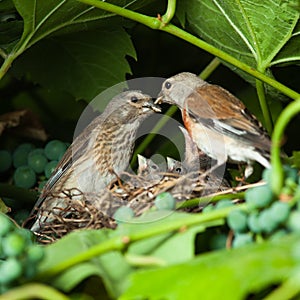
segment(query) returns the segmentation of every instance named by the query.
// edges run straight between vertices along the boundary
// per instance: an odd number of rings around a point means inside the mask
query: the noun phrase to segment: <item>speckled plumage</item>
[[[94,195],[101,194],[105,194],[106,187],[111,181],[115,179],[117,174],[125,170],[129,163],[133,149],[137,130],[144,119],[155,111],[158,112],[159,108],[153,104],[151,97],[139,91],[127,91],[113,98],[107,106],[102,114],[94,119],[73,142],[61,160],[47,183],[43,189],[39,198],[35,206],[36,219],[31,228],[32,231],[37,232],[43,224],[52,222],[51,210],[59,208],[63,209],[66,206],[61,196],[56,198],[52,195],[64,195],[65,191],[73,190],[77,190],[86,195],[90,194]],[[73,196],[77,199],[81,195]]]

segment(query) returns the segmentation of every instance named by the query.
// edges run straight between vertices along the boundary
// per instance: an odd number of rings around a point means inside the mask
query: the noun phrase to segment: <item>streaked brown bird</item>
[[[269,157],[269,153],[271,144],[269,136],[255,117],[251,114],[240,100],[223,88],[219,86],[210,84],[191,73],[184,72],[176,75],[164,81],[161,91],[156,103],[163,102],[178,106],[181,110],[184,124],[193,140],[201,150],[213,159],[217,160],[217,164],[209,170],[211,171],[222,165],[228,160],[237,163],[243,162],[248,164],[245,172],[245,177],[250,176],[253,170],[252,165],[252,161],[257,161],[266,168],[270,168]]]
[[[129,163],[131,157],[138,128],[144,119],[155,112],[159,112],[160,108],[152,102],[151,97],[139,91],[128,91],[120,94],[113,98],[107,106],[102,114],[94,119],[73,142],[64,155],[47,183],[43,189],[32,214],[36,213],[36,219],[30,230],[37,232],[45,225],[53,222],[53,209],[59,208],[63,209],[66,205],[60,196],[56,198],[52,196],[59,194],[63,195],[65,191],[75,189],[83,194],[94,194],[101,193],[111,181],[115,179],[117,174],[125,170]]]

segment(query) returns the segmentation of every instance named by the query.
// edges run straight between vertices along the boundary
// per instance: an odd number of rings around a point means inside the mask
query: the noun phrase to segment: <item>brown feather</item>
[[[203,122],[216,119],[233,128],[245,132],[245,134],[236,136],[245,142],[250,143],[257,148],[269,152],[271,143],[268,135],[259,122],[253,115],[249,113],[243,103],[228,91],[217,85],[206,84],[196,89],[186,100],[185,103],[185,108],[187,108],[190,115],[194,118],[201,122]],[[226,134],[226,131],[222,132]]]

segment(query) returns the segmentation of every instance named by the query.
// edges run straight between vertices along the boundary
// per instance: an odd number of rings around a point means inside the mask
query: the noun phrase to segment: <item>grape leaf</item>
[[[123,285],[126,277],[134,269],[125,260],[125,259],[121,253],[117,251],[111,251],[89,261],[76,264],[66,270],[53,278],[43,279],[66,292],[71,290],[83,280],[93,275],[101,277],[111,295],[115,297],[124,289]],[[109,230],[86,230],[74,232],[61,239],[55,243],[45,247],[46,254],[46,258],[39,267],[40,274],[48,270],[53,268],[64,261],[76,256],[82,254],[91,247],[107,241]]]
[[[299,20],[294,30],[291,38],[285,45],[282,49],[274,59],[271,64],[272,66],[275,65],[281,64],[282,65],[288,65],[298,63],[299,65],[300,57],[300,22]]]
[[[290,39],[299,17],[298,11],[278,0],[271,1],[269,0],[257,1],[253,0],[249,1],[243,0],[238,1],[204,0],[193,0],[187,2],[185,6],[187,20],[190,26],[195,33],[211,44],[253,67],[263,71],[270,67],[273,59]],[[237,72],[249,81],[253,82],[253,78],[243,72],[239,71]]]
[[[25,76],[49,89],[67,91],[77,99],[90,100],[100,92],[113,85],[125,80],[125,74],[132,72],[125,58],[126,55],[136,58],[136,54],[129,36],[122,28],[123,20],[113,14],[79,2],[75,0],[33,0],[29,1],[13,0],[15,7],[22,18],[24,26],[22,36],[13,43],[14,46],[7,57],[14,61],[19,56],[19,61],[13,63],[13,70],[18,77]],[[150,1],[145,0],[141,1],[116,0],[111,3],[134,10],[141,8]],[[8,48],[2,45],[3,50]]]
[[[124,55],[129,55],[135,58],[135,51],[128,35],[121,27],[109,29],[100,29],[85,31],[44,39],[28,50],[15,61],[12,70],[17,77],[25,75],[33,81],[53,90],[59,90],[68,92],[77,99],[91,100],[102,91],[111,86],[125,80],[125,74],[132,72]]]
[[[113,14],[79,2],[75,0],[33,0],[29,1],[17,0],[13,0],[16,8],[24,21],[24,29],[22,37],[20,41],[20,47],[24,47],[24,44],[28,48],[39,40],[54,33],[62,33],[78,31],[92,27],[107,24],[108,20],[113,18],[114,14]],[[145,5],[147,1],[142,1],[116,0],[110,2],[113,4],[132,9],[136,9]]]
[[[299,235],[291,237],[285,237],[279,240],[271,242],[246,246],[236,249],[230,251],[226,250],[217,251],[199,256],[189,261],[184,263],[151,270],[144,270],[133,273],[130,277],[128,288],[125,292],[119,299],[217,299],[231,300],[246,299],[248,295],[259,291],[267,287],[272,284],[276,284],[283,281],[293,272],[294,268],[297,264],[297,259],[293,255],[293,250],[299,242]]]

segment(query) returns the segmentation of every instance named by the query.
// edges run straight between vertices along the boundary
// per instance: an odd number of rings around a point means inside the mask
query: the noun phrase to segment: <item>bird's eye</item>
[[[138,98],[136,96],[132,96],[131,98],[131,102],[135,103],[138,102]]]
[[[165,84],[165,88],[168,89],[170,89],[172,85],[168,80]]]
[[[174,170],[178,173],[181,173],[182,169],[181,171],[181,168],[177,167],[179,168],[177,168]]]
[[[158,167],[155,165],[153,165],[150,167],[154,170],[156,170]]]

